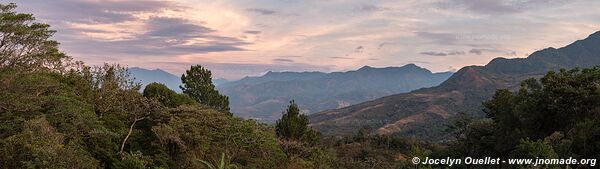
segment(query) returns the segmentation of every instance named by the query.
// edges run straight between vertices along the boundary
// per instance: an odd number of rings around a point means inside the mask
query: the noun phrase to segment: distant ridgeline
[[[178,87],[181,85],[181,81],[180,77],[167,72],[160,69],[149,70],[147,69],[137,67],[133,67],[128,69],[128,72],[135,78],[134,81],[142,84],[142,90],[147,85],[154,82],[161,83],[168,87],[168,88],[177,92],[181,92],[181,89]]]
[[[134,79],[133,80],[142,84],[141,90],[147,85],[154,82],[158,83],[162,83],[170,89],[180,93],[181,91],[180,87],[181,83],[181,77],[170,73],[160,69],[151,70],[138,67],[128,68],[128,71]],[[225,79],[213,79],[213,84],[217,86],[230,82]]]
[[[262,76],[256,77],[248,77],[235,81],[230,82],[224,79],[213,79],[213,82],[222,93],[229,96],[232,112],[237,116],[252,119],[256,119],[263,122],[272,123],[281,116],[281,112],[285,109],[286,103],[292,100],[296,100],[303,112],[308,114],[325,110],[339,108],[393,94],[403,93],[422,88],[438,85],[451,76],[452,72],[435,73],[412,64],[399,67],[376,68],[365,66],[355,71],[327,73],[319,72],[269,72]],[[137,67],[127,69],[135,80],[142,84],[142,89],[147,85],[153,82],[165,84],[168,88],[177,92],[182,92],[179,88],[181,81],[180,77],[158,69],[151,70]]]
[[[490,98],[497,89],[507,88],[512,90],[518,89],[521,81],[533,77],[540,77],[549,71],[563,68],[590,67],[600,64],[600,32],[596,32],[583,40],[579,40],[567,46],[558,49],[549,48],[538,51],[525,58],[508,59],[504,58],[497,58],[484,66],[468,66],[461,69],[438,86],[418,90],[408,93],[393,95],[339,109],[325,111],[310,115],[310,119],[312,127],[326,134],[333,135],[344,135],[353,133],[362,126],[369,126],[375,133],[405,136],[413,136],[435,140],[443,140],[449,135],[442,132],[447,120],[458,112],[465,112],[475,117],[483,117],[481,102]]]
[[[241,117],[256,119],[260,121],[271,123],[281,117],[281,113],[285,108],[286,103],[293,99],[302,108],[302,112],[309,114],[329,109],[339,108],[388,95],[407,92],[421,88],[438,85],[453,74],[449,72],[435,73],[412,64],[399,67],[374,68],[366,66],[354,71],[326,73],[320,72],[271,72],[259,77],[247,77],[237,81],[227,83],[217,86],[222,93],[228,96],[231,103],[231,109],[234,114]]]

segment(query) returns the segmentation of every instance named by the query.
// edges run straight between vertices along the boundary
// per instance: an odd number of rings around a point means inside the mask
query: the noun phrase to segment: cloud
[[[200,37],[208,33],[215,32],[215,30],[200,25],[192,24],[187,21],[183,19],[177,18],[157,17],[153,17],[146,21],[148,32],[145,33],[146,36],[155,37],[183,38],[189,38]]]
[[[333,56],[334,57],[330,57],[328,58],[335,59],[353,59],[355,58],[347,57]]]
[[[364,47],[363,46],[359,46],[354,49],[354,53],[363,53]]]
[[[50,1],[40,0],[30,0],[28,1],[19,1],[18,4],[20,8],[32,13],[44,15],[46,20],[47,19],[83,23],[109,23],[129,21],[137,19],[133,15],[140,12],[148,12],[157,11],[168,8],[180,8],[176,5],[169,1],[144,0],[134,1],[98,1],[76,0],[54,0]]]
[[[426,64],[430,64],[433,62],[425,61],[408,61],[408,63],[415,63]]]
[[[472,49],[468,52],[470,53],[478,55],[480,55],[484,52],[483,51],[482,49]]]
[[[161,56],[166,58],[185,54],[196,53],[196,54],[217,52],[232,51],[243,51],[244,49],[236,46],[239,44],[231,43],[197,43],[192,45],[178,44],[183,42],[165,42],[164,39],[156,39],[140,38],[140,39],[116,41],[81,41],[84,43],[78,44],[70,44],[68,47],[73,50],[77,50],[88,56],[104,56],[123,57],[136,58],[134,57],[142,58],[148,56]],[[82,53],[76,53],[81,55]],[[141,63],[144,60],[140,60]]]
[[[443,52],[421,52],[420,54],[424,55],[437,56],[447,56],[447,54]]]
[[[503,14],[520,12],[521,10],[515,6],[512,6],[512,4],[508,4],[506,1],[488,0],[454,0],[448,3],[453,3],[454,8],[455,7],[463,7],[471,11],[479,13],[496,14]]]
[[[273,10],[266,9],[260,8],[247,8],[246,11],[247,11],[260,14],[263,15],[272,15],[277,14],[277,12]]]
[[[506,56],[515,56],[517,55],[516,51],[508,50],[497,49],[491,48],[484,48],[478,49],[480,48],[474,48],[469,51],[469,53],[477,55],[481,55],[487,52],[499,54],[502,54]]]
[[[415,32],[416,36],[430,41],[428,42],[431,43],[441,45],[455,45],[457,42],[458,41],[457,34],[449,33],[445,33],[427,32]]]
[[[451,66],[450,66],[446,69],[450,72],[456,72],[457,70],[457,69]]]
[[[244,31],[244,33],[249,34],[258,34],[263,33],[261,31],[251,30],[246,30],[248,31]]]
[[[304,56],[294,55],[285,55],[283,56],[279,56],[277,57],[284,58],[301,58]]]
[[[448,55],[463,55],[466,53],[463,51],[451,51],[453,52],[449,52]]]
[[[182,18],[157,16],[151,15],[146,18],[133,17],[128,19],[127,22],[117,19],[109,20],[115,23],[83,22],[79,23],[80,18],[73,17],[79,15],[68,13],[74,20],[63,19],[74,24],[64,25],[60,25],[63,29],[59,30],[58,36],[61,40],[78,43],[63,43],[62,47],[81,55],[94,56],[142,57],[145,56],[162,56],[169,57],[173,55],[211,53],[216,52],[245,51],[244,46],[251,44],[251,43],[237,37],[233,37],[218,35],[218,30],[206,26],[201,22],[193,22]],[[105,11],[110,9],[138,11],[157,10],[162,9],[162,7],[136,7],[135,3],[119,4],[114,5],[124,5],[120,7],[111,7],[101,3],[86,2],[86,7],[92,5],[90,8],[100,11]],[[97,13],[84,13],[81,18],[96,18],[104,16],[101,12]],[[57,8],[61,5],[49,5],[48,8]],[[120,27],[118,24],[131,23]],[[148,3],[149,6],[160,4]],[[146,14],[150,14],[159,11],[153,11]],[[128,28],[134,26],[135,29]]]
[[[290,59],[276,58],[278,59],[273,59],[274,62],[278,62],[289,63],[293,63],[294,61]]]
[[[426,55],[443,57],[427,57],[427,68],[434,71],[445,71],[450,66],[457,68],[467,65],[479,65],[487,63],[491,57],[521,55],[541,48],[562,46],[599,29],[597,24],[600,13],[593,12],[595,7],[600,5],[600,1],[588,0],[511,0],[505,1],[477,0],[369,1],[354,0],[344,1],[252,0],[105,0],[8,0],[18,3],[20,12],[33,13],[41,22],[48,23],[57,31],[54,38],[61,43],[61,50],[88,63],[117,62],[148,67],[158,61],[182,62],[188,64],[206,62],[225,64],[247,63],[257,67],[246,72],[252,75],[259,66],[276,69],[294,69],[290,65],[308,63],[307,68],[322,69],[321,65],[329,64],[329,69],[346,70],[364,65],[366,61],[373,65],[384,67],[421,59]],[[244,73],[236,67],[244,65],[230,65],[217,68],[232,71],[226,76],[240,75]],[[444,49],[457,49],[465,53],[453,53]],[[324,58],[329,62],[313,62]],[[292,64],[281,59],[293,60]]]
[[[378,45],[377,49],[379,50],[383,48],[387,43],[382,43],[378,44]]]
[[[513,14],[524,12],[530,10],[539,9],[543,9],[550,6],[558,6],[563,5],[566,3],[572,3],[571,1],[553,0],[512,0],[508,1],[490,0],[448,0],[437,3],[437,6],[446,9],[458,8],[467,10],[475,13],[482,14],[500,15]]]
[[[419,53],[423,55],[436,56],[446,56],[459,55],[463,55],[466,53],[463,51],[458,51],[444,52],[440,52],[430,51],[428,52],[421,52]]]
[[[366,12],[380,12],[390,10],[390,8],[382,7],[377,6],[372,4],[363,4],[361,5],[360,5],[355,8],[357,11]]]
[[[83,43],[70,44],[69,47],[84,51],[89,54],[100,55],[139,56],[157,55],[168,56],[195,53],[204,53],[234,51],[241,51],[246,50],[242,47],[250,43],[234,37],[228,37],[211,34],[217,31],[202,25],[195,24],[180,18],[158,17],[151,17],[150,19],[141,21],[144,25],[145,33],[137,34],[131,38],[112,40],[111,41],[90,39],[84,36],[73,37]]]

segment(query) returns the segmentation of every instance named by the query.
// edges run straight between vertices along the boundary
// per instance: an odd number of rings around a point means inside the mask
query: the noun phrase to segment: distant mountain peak
[[[365,70],[374,69],[376,68],[366,65],[358,69],[358,71]]]
[[[127,68],[131,71],[131,70],[136,71],[147,71],[158,72],[162,72],[169,73],[159,68],[149,69],[142,68],[140,67],[129,67],[131,68]]]
[[[418,66],[413,63],[408,63],[410,64],[407,64],[401,67],[415,67],[422,68]]]
[[[153,82],[163,83],[164,84],[169,88],[175,91],[180,92],[179,86],[181,82],[179,76],[170,73],[158,68],[152,69],[147,69],[139,67],[129,67],[128,71],[135,80],[137,82],[143,83],[142,84],[142,91],[144,88],[144,86]]]
[[[588,36],[588,38],[600,38],[600,31],[598,31]]]
[[[246,78],[219,86],[219,91],[228,96],[232,111],[238,116],[246,118],[258,118],[266,122],[273,122],[279,118],[283,109],[282,105],[291,100],[295,100],[305,109],[307,114],[324,110],[344,107],[349,105],[388,95],[407,92],[418,89],[437,85],[451,76],[451,73],[442,74],[432,73],[426,69],[409,64],[398,67],[387,67],[377,68],[370,66],[364,66],[357,70],[324,73],[320,72],[271,72],[263,76]]]
[[[497,89],[518,89],[521,81],[530,78],[538,78],[550,71],[562,69],[570,69],[576,67],[592,67],[600,64],[600,31],[592,34],[584,39],[576,41],[566,46],[558,48],[546,48],[535,52],[525,58],[497,58],[492,60],[484,66],[467,66],[462,68],[441,84],[435,87],[417,90],[409,93],[397,94],[376,99],[342,108],[324,111],[310,115],[311,127],[326,134],[341,135],[354,133],[357,127],[364,126],[369,126],[379,133],[426,138],[432,140],[446,140],[447,133],[436,133],[443,130],[437,124],[446,122],[448,118],[458,112],[468,112],[479,117],[486,116],[482,111],[481,103],[493,96]]]
[[[426,69],[424,68],[420,67],[412,63],[411,63],[398,67],[393,67],[395,66],[390,67],[386,67],[378,68],[366,65],[357,70],[358,71],[370,70],[379,69],[420,69]]]

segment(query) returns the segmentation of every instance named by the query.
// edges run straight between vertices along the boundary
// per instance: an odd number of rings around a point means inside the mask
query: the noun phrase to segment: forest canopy
[[[143,94],[139,92],[140,85],[133,82],[126,69],[118,65],[89,66],[74,61],[58,49],[58,42],[50,40],[55,31],[51,30],[49,25],[37,22],[32,15],[15,12],[16,4],[0,4],[0,48],[1,52],[0,63],[0,117],[0,168],[205,168],[203,161],[213,163],[224,153],[230,166],[239,166],[245,168],[273,168],[282,164],[287,158],[278,146],[274,131],[271,127],[248,120],[233,117],[195,101],[187,95],[175,93],[161,84],[148,85]]]

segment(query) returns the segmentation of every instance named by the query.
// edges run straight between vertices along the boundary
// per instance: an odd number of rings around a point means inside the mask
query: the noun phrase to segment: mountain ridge
[[[387,96],[339,109],[328,110],[310,115],[311,126],[316,129],[326,134],[333,135],[344,135],[351,134],[362,126],[370,126],[376,132],[380,134],[387,134],[419,137],[435,140],[442,140],[448,135],[441,132],[445,121],[454,114],[461,111],[469,113],[477,117],[483,117],[481,102],[489,98],[498,89],[504,88],[515,89],[519,87],[520,81],[533,77],[539,77],[549,71],[555,71],[561,68],[588,67],[600,64],[600,32],[596,32],[583,40],[579,40],[559,49],[548,48],[532,53],[529,57],[508,59],[504,58],[495,58],[484,66],[467,66],[462,68],[438,86],[416,90],[412,92]]]
[[[232,111],[241,117],[257,119],[268,122],[274,122],[279,116],[285,105],[291,100],[296,100],[305,114],[327,109],[341,107],[367,100],[372,99],[391,94],[406,92],[424,87],[428,87],[436,85],[440,83],[451,75],[451,72],[446,72],[434,73],[424,68],[419,67],[413,64],[409,64],[399,67],[392,67],[376,68],[369,66],[364,66],[359,69],[350,71],[325,73],[319,72],[270,72],[260,77],[249,77],[241,79],[239,82],[233,82],[219,87],[219,90],[230,97]],[[275,77],[279,75],[301,75],[297,77]]]
[[[128,68],[128,71],[134,79],[133,80],[142,84],[141,90],[143,90],[145,86],[151,83],[155,82],[165,84],[168,88],[177,92],[181,92],[181,89],[179,87],[181,83],[181,79],[177,76],[158,68],[154,69],[147,69],[139,67],[130,67],[132,68]]]

